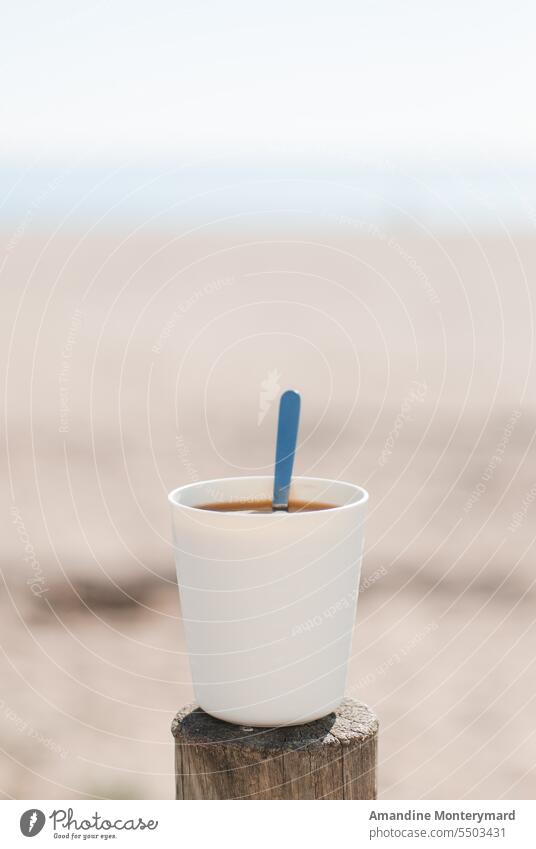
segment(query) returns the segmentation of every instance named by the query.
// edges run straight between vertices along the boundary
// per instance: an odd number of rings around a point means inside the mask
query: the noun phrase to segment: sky
[[[155,0],[151,3],[121,0],[76,3],[71,0],[21,0],[4,7],[0,35],[0,66],[2,79],[0,155],[49,159],[77,152],[108,158],[129,155],[143,157],[231,154],[235,155],[320,158],[350,151],[363,159],[391,154],[421,159],[457,158],[508,162],[532,159],[536,143],[536,116],[531,89],[536,78],[536,6],[527,2],[391,0],[273,1],[263,4],[230,0]]]

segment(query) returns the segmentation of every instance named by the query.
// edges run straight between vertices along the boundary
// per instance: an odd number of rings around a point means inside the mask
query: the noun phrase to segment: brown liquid
[[[207,510],[211,510],[219,512],[235,512],[264,513],[273,513],[271,500],[267,500],[222,502],[198,505],[198,509]],[[300,500],[291,500],[289,503],[289,513],[302,512],[309,512],[329,509],[333,509],[336,505],[330,503],[318,502],[311,502]]]

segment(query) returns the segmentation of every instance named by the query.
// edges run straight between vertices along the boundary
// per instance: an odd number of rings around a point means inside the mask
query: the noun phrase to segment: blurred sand
[[[302,391],[304,413],[297,473],[346,478],[368,487],[371,497],[363,578],[375,578],[361,593],[348,690],[373,706],[381,718],[380,787],[383,798],[535,798],[534,588],[536,496],[533,313],[536,248],[528,238],[446,239],[414,234],[364,234],[349,221],[340,231],[261,239],[253,233],[56,237],[23,232],[5,240],[0,337],[6,377],[2,568],[2,689],[0,700],[1,787],[4,797],[172,797],[173,758],[169,727],[174,711],[192,697],[170,543],[167,490],[191,480],[271,469],[277,386]]]

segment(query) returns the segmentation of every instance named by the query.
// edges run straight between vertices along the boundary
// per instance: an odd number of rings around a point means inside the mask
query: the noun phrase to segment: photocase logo
[[[265,379],[260,383],[259,403],[259,407],[257,423],[259,427],[270,409],[272,403],[279,393],[281,388],[279,382],[281,376],[276,368],[270,371]]]
[[[38,834],[44,826],[46,819],[45,815],[40,809],[29,809],[23,813],[20,819],[20,829],[23,835],[27,837],[32,837]]]
[[[66,809],[54,809],[49,817],[55,838],[67,838],[81,837],[85,840],[91,838],[109,839],[117,836],[115,832],[147,831],[153,831],[157,829],[159,824],[158,820],[150,819],[146,820],[141,817],[121,818],[112,819],[104,817],[97,811],[81,819],[76,819],[73,808]],[[46,816],[41,810],[33,808],[24,812],[20,819],[20,830],[25,837],[32,837],[40,833],[45,824]]]

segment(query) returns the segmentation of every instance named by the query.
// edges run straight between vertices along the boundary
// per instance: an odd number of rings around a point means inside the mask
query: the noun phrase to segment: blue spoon
[[[295,454],[300,412],[300,395],[292,390],[286,390],[280,398],[276,446],[275,469],[274,488],[272,506],[273,510],[288,511],[289,493]]]

